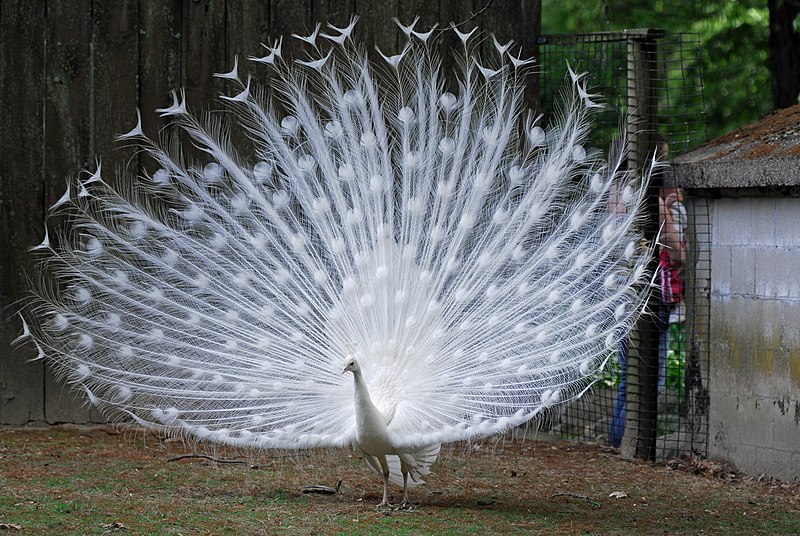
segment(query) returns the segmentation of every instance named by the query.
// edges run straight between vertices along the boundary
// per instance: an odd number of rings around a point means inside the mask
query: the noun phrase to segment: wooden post
[[[622,444],[623,454],[653,460],[656,450],[659,356],[658,301],[654,292],[646,310],[651,314],[643,315],[633,330],[627,364],[628,384],[628,407],[625,439]],[[644,173],[652,157],[657,141],[657,51],[656,40],[663,35],[663,31],[649,30],[631,37],[627,40],[628,76],[628,114],[627,133],[629,144],[629,169]],[[658,193],[661,186],[659,177],[654,175],[651,180],[647,206],[648,219],[644,232],[645,239],[652,243],[657,239],[659,227]],[[657,265],[657,256],[650,261],[650,269],[655,272]]]
[[[46,15],[45,2],[17,2],[14,6],[4,4],[0,10],[0,122],[0,221],[0,248],[2,252],[2,276],[0,280],[0,344],[5,355],[11,351],[10,343],[21,333],[22,325],[15,312],[25,294],[26,277],[33,263],[27,249],[41,241],[44,235],[43,222],[44,186],[40,180],[44,158],[43,104],[45,92],[45,27],[41,22]],[[43,418],[43,388],[44,374],[42,361],[29,361],[38,355],[30,345],[15,350],[15,356],[0,355],[0,423],[22,424]]]

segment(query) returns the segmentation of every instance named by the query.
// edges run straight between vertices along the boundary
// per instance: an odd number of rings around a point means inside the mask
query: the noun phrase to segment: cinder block
[[[769,448],[763,449],[757,448],[755,452],[756,456],[751,467],[741,467],[742,470],[753,475],[760,475],[771,476],[783,480],[793,480],[797,478],[798,473],[798,469],[792,466],[793,452]]]
[[[709,199],[708,202],[709,217],[711,226],[712,240],[713,240],[714,229],[719,229],[719,216],[721,199]]]
[[[791,361],[791,353],[782,347],[775,350],[775,370],[773,375],[770,379],[769,394],[777,401],[792,397],[795,390],[792,385],[792,380],[790,375]],[[785,413],[785,408],[781,407],[781,415]]]
[[[742,394],[732,394],[728,395],[716,394],[712,392],[710,403],[714,410],[710,412],[709,418],[715,421],[724,422],[729,432],[725,440],[729,448],[735,448],[741,445],[746,445],[772,448],[771,442],[772,438],[771,400],[765,400],[759,397]]]
[[[731,291],[731,247],[727,245],[720,245],[711,247],[711,289],[712,295],[721,296],[729,296]]]
[[[752,245],[771,246],[776,244],[776,198],[750,198],[750,204],[752,223],[752,232],[750,237]]]
[[[784,302],[780,300],[760,300],[760,316],[752,320],[755,326],[755,339],[754,343],[762,348],[771,349],[777,349],[782,346],[781,342],[784,322]]]
[[[787,246],[800,246],[800,198],[777,198],[776,203],[775,234],[776,244]]]
[[[800,412],[800,399],[792,398],[789,396],[774,399],[773,413],[772,418],[774,422],[772,444],[774,448],[791,452],[796,452],[800,453]]]
[[[786,281],[787,279],[788,297],[793,300],[800,300],[800,246],[792,246],[785,249],[785,262],[787,270]],[[798,229],[798,233],[800,233],[800,229]]]
[[[751,198],[728,198],[719,200],[716,204],[716,224],[713,230],[712,245],[745,245],[751,243],[752,225],[752,215],[750,205]]]
[[[781,307],[782,330],[781,337],[781,346],[791,351],[796,351],[800,350],[800,302],[793,300],[787,300],[782,302]]]
[[[755,250],[745,246],[735,246],[731,248],[731,286],[730,290],[731,294],[752,297],[755,293]]]
[[[709,389],[721,395],[726,394],[731,394],[733,391],[733,385],[732,378],[730,374],[730,352],[727,340],[719,339],[712,339],[710,346],[710,363],[708,385]]]
[[[722,312],[723,318],[719,320],[727,324],[727,339],[729,347],[729,361],[727,365],[730,380],[738,389],[744,384],[748,386],[748,390],[744,394],[752,394],[753,357],[757,348],[755,324],[760,313],[760,304],[757,300],[737,298],[733,297]]]
[[[711,343],[724,343],[727,349],[730,335],[729,328],[730,330],[729,305],[731,300],[712,303],[711,310],[709,335]]]
[[[730,454],[731,444],[736,444],[737,417],[736,412],[736,396],[726,393],[721,393],[717,387],[710,386],[709,424],[710,436],[710,443],[709,447],[711,457],[717,455],[728,458]]]
[[[793,452],[791,460],[791,467],[787,468],[787,474],[781,479],[787,482],[796,482],[800,481],[800,452]]]
[[[789,359],[789,376],[792,388],[792,392],[796,392],[800,393],[800,349],[788,349]],[[796,407],[796,419],[800,420],[800,407]]]
[[[739,395],[722,393],[718,385],[711,385],[710,394],[709,423],[711,434],[709,452],[711,456],[728,460],[741,471],[755,475],[763,474],[789,481],[800,480],[800,401],[785,395],[781,398],[752,396],[744,393],[742,387],[738,385]],[[725,375],[720,375],[718,381],[724,381]]]
[[[728,446],[728,455],[723,457],[733,463],[739,471],[749,474],[758,474],[757,457],[757,448],[754,446],[737,443]]]
[[[762,247],[754,250],[755,260],[755,293],[757,297],[776,298],[789,298],[789,284],[788,280],[790,268],[787,264],[787,248],[771,246],[769,247]],[[792,267],[792,272],[796,273],[797,267]]]

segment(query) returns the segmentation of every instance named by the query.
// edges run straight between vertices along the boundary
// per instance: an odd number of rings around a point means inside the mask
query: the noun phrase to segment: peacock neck
[[[384,418],[381,413],[375,405],[371,398],[366,384],[360,371],[354,372],[354,381],[355,385],[354,392],[354,398],[357,420],[361,425],[372,419],[383,422]]]
[[[362,375],[359,371],[354,373],[354,388],[355,424],[356,442],[364,451],[375,455],[388,453],[391,449],[391,442],[388,432],[386,419],[372,401]]]
[[[357,405],[360,404],[374,405],[371,400],[367,387],[360,370],[358,370],[353,372],[355,388],[354,391],[354,397]]]

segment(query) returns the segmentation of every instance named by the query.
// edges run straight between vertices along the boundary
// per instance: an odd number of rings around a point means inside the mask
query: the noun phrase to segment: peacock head
[[[345,359],[345,364],[342,370],[342,374],[347,372],[351,372],[355,373],[360,372],[360,367],[354,356],[352,354],[348,354]]]

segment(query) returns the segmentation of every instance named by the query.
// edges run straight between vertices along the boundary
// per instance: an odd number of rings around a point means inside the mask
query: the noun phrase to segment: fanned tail
[[[256,158],[246,162],[218,121],[189,115],[182,93],[161,114],[171,117],[201,155],[194,160],[169,141],[163,147],[145,138],[139,125],[122,138],[137,142],[152,158],[152,171],[137,179],[106,182],[101,170],[71,186],[53,210],[72,219],[71,232],[37,246],[44,277],[24,313],[26,332],[61,375],[104,411],[131,417],[141,424],[229,444],[266,448],[345,446],[353,436],[352,386],[340,375],[343,356],[356,355],[376,406],[391,417],[392,445],[411,450],[501,432],[585,391],[640,314],[649,281],[646,265],[651,249],[641,244],[638,230],[647,180],[621,170],[623,155],[608,164],[586,147],[593,102],[583,79],[572,72],[562,111],[545,125],[524,110],[521,94],[529,64],[498,44],[486,59],[474,54],[472,34],[461,34],[459,86],[446,91],[429,35],[411,30],[400,53],[373,67],[351,37],[352,25],[302,38],[313,45],[308,57],[291,65],[282,58],[280,40],[258,61],[272,70],[276,104],[252,80],[241,81],[237,68],[220,76],[240,84],[239,92],[224,98],[251,139]],[[428,465],[424,456],[416,475],[424,475]]]

